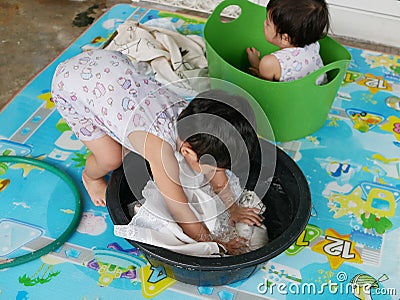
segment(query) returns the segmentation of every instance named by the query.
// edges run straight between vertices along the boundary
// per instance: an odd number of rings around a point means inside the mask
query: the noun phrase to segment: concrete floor
[[[0,0],[0,108],[10,100],[26,83],[76,39],[88,26],[79,27],[78,24],[74,25],[73,21],[78,14],[89,11],[88,17],[97,18],[107,9],[118,3],[131,3],[131,0],[92,0],[82,1],[60,0]]]
[[[65,0],[0,0],[0,37],[0,109],[34,76],[79,36],[90,25],[79,24],[77,17],[80,13],[86,13],[87,17],[96,19],[107,9],[118,3],[132,3],[131,0],[86,0],[81,1]],[[378,45],[369,42],[335,37],[342,43],[347,45],[400,55],[400,49]]]

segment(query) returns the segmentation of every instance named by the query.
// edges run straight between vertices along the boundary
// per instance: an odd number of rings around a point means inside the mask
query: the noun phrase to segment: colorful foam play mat
[[[129,19],[144,23],[151,21],[173,29],[180,33],[202,36],[205,20],[197,17],[120,3],[109,10],[56,59],[22,89],[0,114],[0,151],[2,157],[0,167],[0,299],[83,299],[87,300],[104,299],[288,299],[397,299],[400,294],[400,209],[398,203],[400,196],[400,57],[348,47],[352,59],[324,126],[312,135],[291,142],[277,143],[301,168],[310,186],[313,204],[310,220],[302,234],[285,252],[263,264],[258,271],[247,279],[224,286],[196,286],[182,283],[167,276],[164,268],[151,265],[140,251],[127,241],[114,235],[112,222],[106,207],[94,207],[81,183],[81,175],[88,152],[81,142],[77,140],[56,110],[50,94],[51,78],[58,63],[85,50],[103,47],[119,26]]]

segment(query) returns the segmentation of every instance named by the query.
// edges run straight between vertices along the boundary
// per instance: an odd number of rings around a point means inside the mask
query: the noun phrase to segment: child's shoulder
[[[259,68],[259,74],[261,78],[266,79],[272,81],[279,81],[281,74],[281,69],[279,61],[279,58],[274,55],[272,53],[269,55],[264,55],[260,61]]]

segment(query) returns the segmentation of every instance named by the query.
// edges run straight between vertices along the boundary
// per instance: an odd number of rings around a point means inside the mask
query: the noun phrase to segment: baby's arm
[[[279,81],[281,74],[281,70],[279,62],[277,58],[273,55],[266,55],[260,59],[260,52],[253,47],[246,49],[250,65],[249,71],[255,76],[268,80],[273,81]]]
[[[167,143],[158,137],[148,133],[139,131],[130,134],[129,139],[136,150],[146,158],[150,165],[154,180],[159,190],[164,197],[167,206],[173,218],[181,227],[184,232],[193,239],[200,242],[209,242],[214,241],[222,244],[229,254],[235,255],[243,253],[242,238],[236,238],[226,242],[215,241],[204,223],[199,221],[189,206],[188,201],[180,184],[179,177],[179,166],[174,154],[173,148]]]
[[[262,218],[259,214],[259,209],[253,208],[246,208],[240,207],[236,204],[236,200],[230,188],[227,177],[225,171],[221,170],[217,170],[213,176],[210,180],[210,183],[213,188],[214,192],[219,196],[229,210],[232,222],[242,222],[252,226],[254,225],[261,226],[262,222]]]
[[[211,241],[211,236],[206,226],[201,222],[197,218],[189,206],[188,201],[180,184],[179,175],[179,166],[174,154],[173,148],[167,143],[157,136],[141,131],[130,133],[129,139],[136,150],[149,162],[154,180],[160,192],[164,197],[167,206],[173,218],[181,227],[186,234],[197,241]]]

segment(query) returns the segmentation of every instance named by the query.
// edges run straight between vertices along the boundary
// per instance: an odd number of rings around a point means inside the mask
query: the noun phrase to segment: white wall
[[[337,35],[355,38],[396,47],[400,47],[400,0],[381,0],[377,1],[355,0],[328,0],[332,25],[332,33]]]

